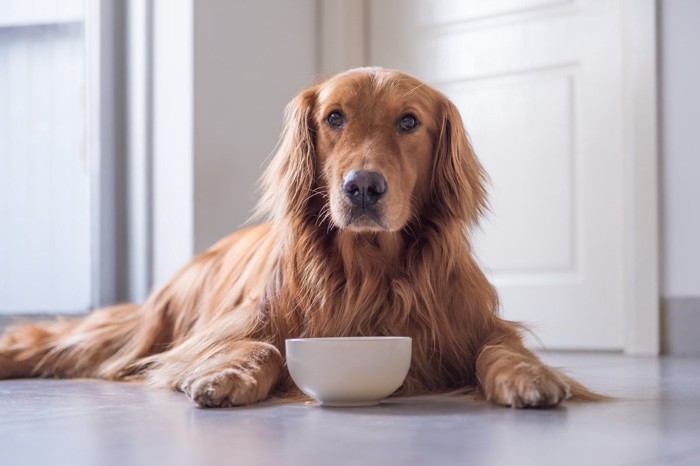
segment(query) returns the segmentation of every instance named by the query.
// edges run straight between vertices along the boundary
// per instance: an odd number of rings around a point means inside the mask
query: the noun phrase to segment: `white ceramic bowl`
[[[341,337],[339,338],[286,339],[286,353],[287,365],[292,378],[298,387],[307,395],[316,399],[324,406],[368,406],[377,404],[400,387],[408,372],[411,360],[411,337]]]

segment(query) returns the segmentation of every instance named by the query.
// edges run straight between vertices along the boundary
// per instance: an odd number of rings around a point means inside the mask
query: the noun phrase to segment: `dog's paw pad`
[[[543,408],[555,406],[570,397],[570,389],[567,383],[553,370],[541,364],[523,362],[510,369],[496,375],[493,388],[488,395],[489,399],[499,404],[516,408]]]
[[[249,404],[259,400],[259,391],[256,379],[244,370],[233,368],[228,368],[221,370],[192,376],[183,383],[180,388],[186,395],[201,407],[225,407]]]

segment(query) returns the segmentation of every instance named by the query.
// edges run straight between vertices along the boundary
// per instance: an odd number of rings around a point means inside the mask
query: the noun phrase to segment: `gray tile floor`
[[[250,407],[218,410],[196,408],[180,394],[147,389],[138,385],[87,380],[30,380],[0,381],[0,465],[69,465],[73,466],[130,465],[337,465],[342,464],[459,465],[700,465],[700,359],[632,358],[618,355],[557,353],[542,356],[552,364],[565,368],[592,387],[618,397],[617,401],[595,404],[568,404],[552,411],[518,411],[455,398],[433,397],[391,400],[375,408],[332,409],[306,404],[265,403]]]

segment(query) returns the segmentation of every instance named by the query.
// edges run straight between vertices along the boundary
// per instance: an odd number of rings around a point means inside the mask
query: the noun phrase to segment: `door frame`
[[[658,8],[656,0],[622,0],[623,18],[623,93],[624,165],[627,177],[624,181],[624,223],[625,245],[625,353],[637,355],[658,355],[660,350],[659,228],[658,161],[659,146],[658,129],[658,52]]]
[[[113,216],[115,211],[113,190],[116,181],[111,170],[115,159],[114,108],[113,92],[114,76],[112,72],[114,57],[114,41],[111,35],[113,7],[109,2],[101,0],[90,0],[85,2],[85,14],[84,27],[85,32],[86,122],[86,149],[90,167],[91,203],[90,209],[91,237],[91,306],[96,307],[112,303],[115,299],[114,277],[116,265],[116,253]]]
[[[658,355],[660,350],[659,235],[658,170],[657,55],[657,4],[655,0],[619,0],[622,10],[621,38],[623,54],[623,160],[625,177],[623,181],[624,211],[623,223],[624,253],[624,353],[632,355]],[[319,51],[319,74],[331,74],[352,67],[369,65],[368,30],[369,0],[346,2],[339,0],[319,0],[319,23],[335,27],[319,27],[319,43],[324,44]],[[342,31],[342,40],[338,40],[338,31]]]

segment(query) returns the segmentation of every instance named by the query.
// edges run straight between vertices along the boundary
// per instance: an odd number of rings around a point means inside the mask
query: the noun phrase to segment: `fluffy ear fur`
[[[315,186],[315,129],[311,118],[317,95],[317,87],[312,87],[303,91],[288,104],[285,110],[284,127],[278,151],[264,173],[260,183],[263,193],[257,211],[258,216],[269,215],[273,221],[279,222],[285,219],[303,218],[305,212]]]
[[[440,103],[442,119],[440,132],[436,146],[432,178],[432,201],[435,208],[435,213],[445,220],[458,220],[471,226],[475,224],[478,218],[487,208],[487,198],[485,186],[487,179],[486,174],[475,156],[462,122],[459,112],[453,103],[442,95]]]

